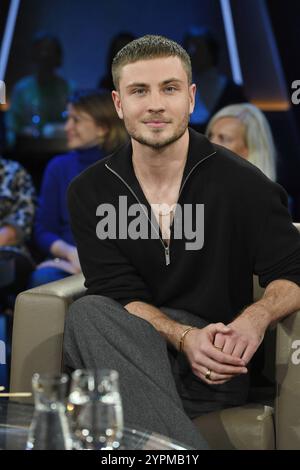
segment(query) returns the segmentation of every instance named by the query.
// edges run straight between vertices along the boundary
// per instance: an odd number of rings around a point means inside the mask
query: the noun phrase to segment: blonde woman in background
[[[216,113],[209,122],[207,127],[206,134],[213,143],[221,145],[234,152],[256,166],[268,177],[275,182],[276,178],[276,168],[275,147],[270,127],[263,113],[256,106],[246,103],[226,106]]]

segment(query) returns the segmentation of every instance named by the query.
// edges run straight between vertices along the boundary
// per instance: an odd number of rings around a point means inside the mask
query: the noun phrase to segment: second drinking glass
[[[77,370],[73,372],[69,397],[68,411],[75,449],[90,450],[111,450],[120,448],[123,433],[123,415],[121,399],[119,388],[119,375],[115,370]]]

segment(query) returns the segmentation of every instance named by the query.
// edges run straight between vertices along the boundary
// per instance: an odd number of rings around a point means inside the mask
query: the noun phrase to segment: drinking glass
[[[66,415],[66,400],[67,394],[68,376],[64,374],[53,375],[49,374],[42,375],[38,374],[34,374],[32,381],[32,385],[35,403],[35,408],[31,425],[29,431],[26,449],[29,450],[72,450],[72,443],[68,421]]]
[[[67,407],[71,430],[73,434],[73,448],[78,449],[92,450],[117,449],[120,447],[123,434],[123,415],[121,398],[119,390],[119,375],[115,370],[104,369],[100,370],[76,370],[72,375],[68,406]]]

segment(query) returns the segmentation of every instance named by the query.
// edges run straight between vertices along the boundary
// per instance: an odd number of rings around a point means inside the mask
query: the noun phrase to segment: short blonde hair
[[[206,131],[206,135],[208,136],[214,123],[221,118],[230,117],[236,118],[244,125],[245,131],[245,143],[248,149],[249,153],[248,161],[256,166],[268,177],[275,182],[276,178],[276,152],[271,130],[267,120],[262,112],[256,107],[248,103],[242,103],[227,106],[223,108],[214,115],[209,122]]]
[[[176,42],[162,36],[154,35],[147,35],[130,42],[119,51],[114,58],[112,64],[112,75],[115,88],[117,91],[119,88],[120,73],[123,66],[142,60],[147,60],[174,56],[180,59],[187,74],[189,86],[192,82],[192,70],[190,57],[186,51]]]

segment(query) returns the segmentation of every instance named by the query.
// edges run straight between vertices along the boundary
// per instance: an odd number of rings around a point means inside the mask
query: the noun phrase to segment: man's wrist
[[[264,334],[267,329],[271,323],[272,319],[272,315],[268,308],[263,305],[259,301],[252,305],[246,308],[240,316],[235,319],[232,323],[237,322],[239,318],[247,318],[250,322],[256,326],[260,327]]]
[[[188,333],[192,330],[197,329],[197,327],[190,326],[186,328],[185,328],[181,336],[179,343],[179,348],[178,348],[180,353],[183,353],[184,351],[184,347],[185,339]]]

